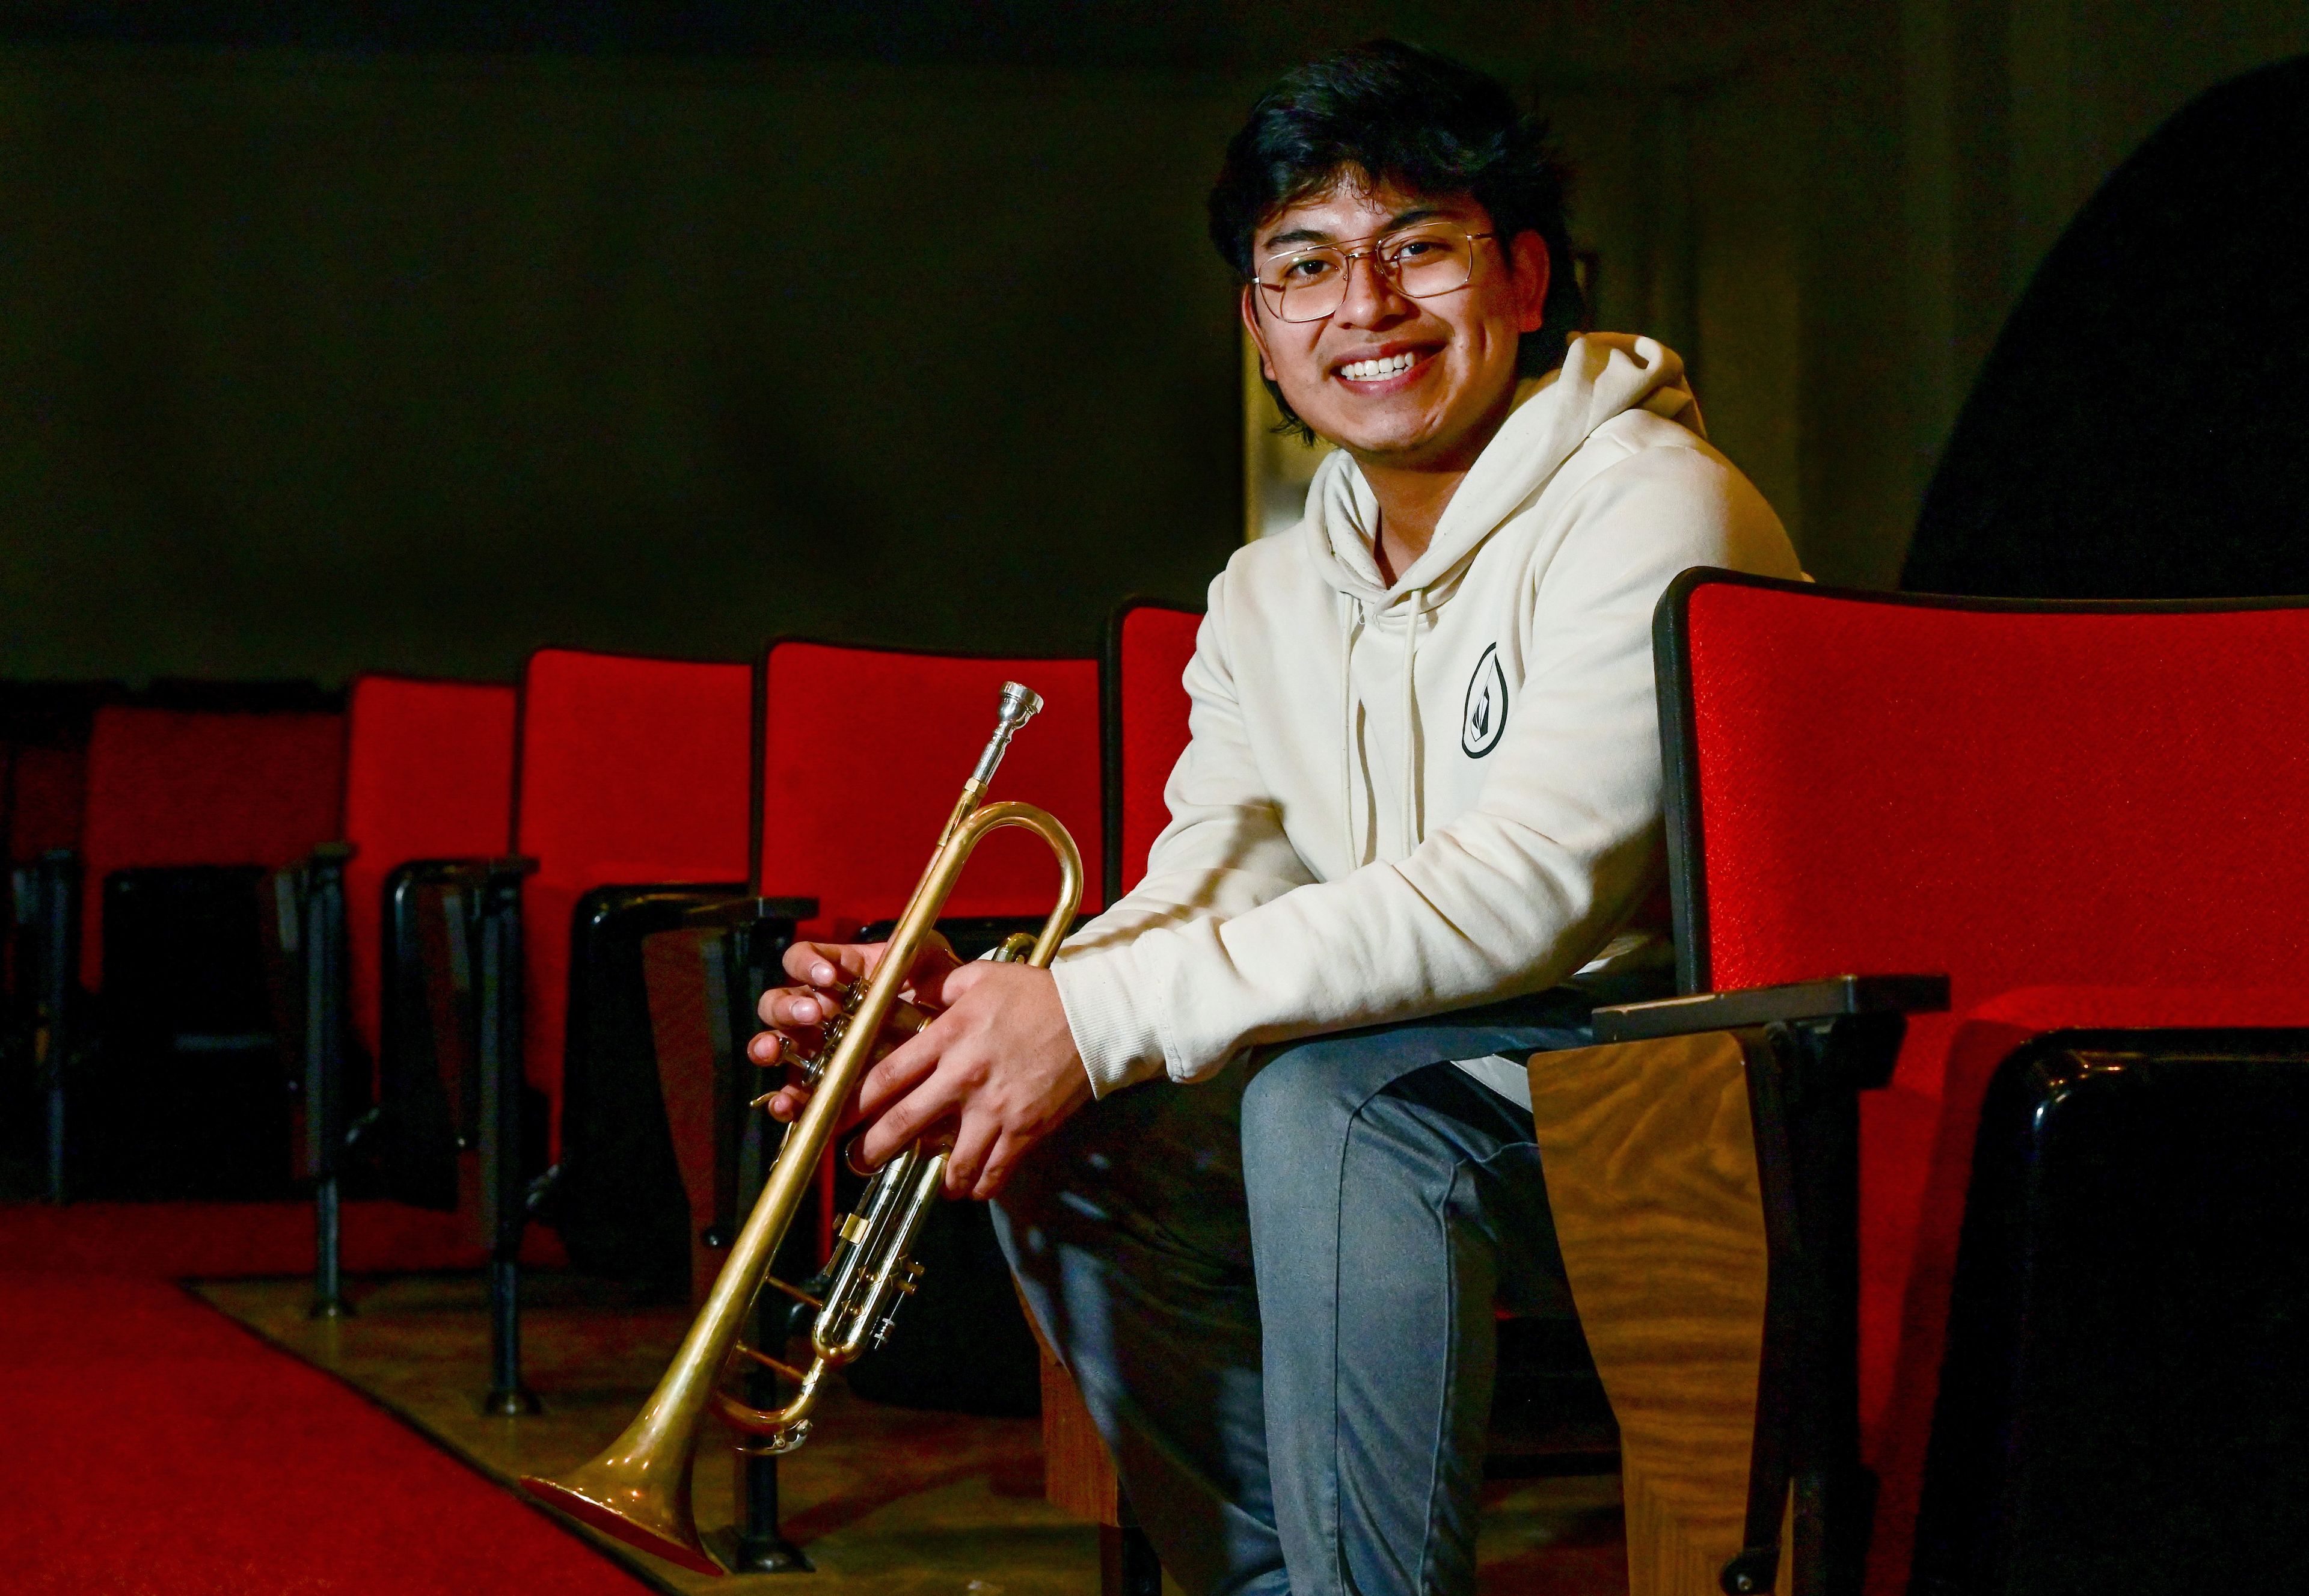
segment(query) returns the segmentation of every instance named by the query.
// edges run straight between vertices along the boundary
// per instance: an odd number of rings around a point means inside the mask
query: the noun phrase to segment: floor
[[[785,1527],[816,1564],[817,1574],[713,1581],[618,1547],[611,1550],[662,1591],[805,1590],[811,1596],[1072,1596],[1097,1590],[1097,1532],[1059,1514],[1042,1500],[1037,1421],[917,1413],[859,1402],[837,1386],[825,1403],[813,1441],[781,1465]],[[557,1473],[587,1459],[624,1427],[656,1381],[688,1322],[687,1310],[625,1303],[579,1276],[539,1271],[526,1279],[523,1347],[526,1379],[546,1404],[542,1415],[514,1420],[481,1417],[477,1400],[487,1383],[487,1322],[480,1279],[469,1275],[392,1277],[355,1283],[356,1316],[318,1323],[305,1316],[310,1285],[301,1279],[221,1280],[195,1288],[205,1299],[282,1347],[335,1374],[487,1474],[509,1485],[520,1473]],[[1617,1481],[1608,1477],[1496,1484],[1488,1488],[1480,1555],[1483,1596],[1614,1596],[1626,1589]],[[733,1504],[720,1434],[701,1456],[694,1491],[708,1544],[728,1532]]]

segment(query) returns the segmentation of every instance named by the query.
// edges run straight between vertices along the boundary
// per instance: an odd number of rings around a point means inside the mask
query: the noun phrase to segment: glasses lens
[[[1456,229],[1438,226],[1411,229],[1388,239],[1381,248],[1404,294],[1417,299],[1450,292],[1469,282],[1472,265],[1472,243],[1466,234]]]
[[[1339,250],[1320,248],[1287,256],[1272,264],[1261,280],[1282,320],[1295,322],[1320,320],[1332,313],[1343,299],[1348,275],[1347,261]]]

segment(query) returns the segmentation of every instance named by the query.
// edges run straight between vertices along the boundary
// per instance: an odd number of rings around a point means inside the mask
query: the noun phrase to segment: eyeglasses
[[[1269,258],[1253,280],[1272,314],[1287,323],[1320,321],[1336,312],[1345,298],[1355,258],[1367,257],[1379,279],[1407,297],[1424,299],[1464,288],[1472,275],[1474,240],[1496,237],[1490,233],[1470,233],[1452,224],[1428,221],[1369,239],[1293,251]]]

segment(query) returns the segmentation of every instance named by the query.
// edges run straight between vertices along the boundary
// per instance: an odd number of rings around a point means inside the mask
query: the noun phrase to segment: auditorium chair
[[[764,1089],[763,1074],[738,1051],[760,1026],[754,1011],[762,991],[785,979],[779,963],[801,911],[801,934],[828,939],[876,938],[911,895],[956,798],[993,727],[1001,683],[1015,678],[1042,694],[1046,707],[1010,746],[993,794],[1046,807],[1069,828],[1084,855],[1087,901],[1102,878],[1097,664],[1093,660],[973,658],[778,640],[765,653],[757,756],[760,778],[752,896],[692,906],[681,925],[650,937],[651,1000],[657,1064],[691,1217],[695,1289],[703,1294],[737,1219],[750,1209],[781,1133],[748,1101]],[[982,1411],[1018,1411],[1036,1400],[1033,1347],[981,1205],[944,1204],[915,1252],[926,1271],[886,1346],[848,1371],[852,1389],[871,1400]],[[1006,830],[979,848],[938,924],[966,958],[1049,913],[1058,871],[1039,842]],[[779,1530],[775,1459],[740,1457],[736,1464],[740,1536],[729,1559],[739,1572],[809,1566]],[[806,1279],[830,1251],[834,1219],[860,1183],[826,1161],[813,1204],[791,1230],[777,1268],[788,1279]],[[754,1401],[770,1401],[766,1374],[757,1375]]]
[[[1181,681],[1193,652],[1203,612],[1143,598],[1131,598],[1118,605],[1110,616],[1103,660],[1102,757],[1104,768],[1105,884],[1107,902],[1115,901],[1144,878],[1150,846],[1170,820],[1164,790],[1168,776],[1189,741],[1189,702]]]
[[[413,898],[389,887],[411,862],[493,853],[503,846],[510,808],[515,693],[510,687],[364,672],[347,693],[344,785],[339,837],[272,875],[272,915],[265,921],[272,950],[275,1023],[304,1090],[296,1170],[314,1189],[316,1214],[315,1314],[332,1317],[349,1312],[339,1271],[339,1211],[345,1179],[374,1179],[369,1167],[393,1158],[393,1124],[377,1104],[385,992],[422,1004],[421,966],[402,947],[418,931],[407,923]],[[404,1076],[420,1069],[437,1080],[437,1062],[428,1049],[413,1063],[404,1055],[429,1042],[428,1027],[391,1027],[401,1054],[390,1068]]]
[[[262,885],[267,872],[300,857],[335,831],[342,769],[342,716],[328,709],[271,707],[275,702],[326,703],[325,696],[266,684],[214,684],[157,695],[162,703],[201,701],[199,709],[108,703],[95,710],[87,757],[80,854],[78,970],[56,985],[69,992],[74,977],[100,1004],[93,1052],[77,1044],[60,1062],[69,1108],[68,1163],[74,1189],[109,1195],[268,1196],[291,1190],[295,1086],[285,1070],[265,986]]]
[[[552,1223],[578,1267],[614,1275],[646,1274],[654,1221],[681,1202],[678,1175],[659,1150],[664,1139],[655,1092],[631,1092],[632,1059],[647,1056],[648,1028],[639,945],[649,925],[692,898],[724,898],[740,884],[748,854],[753,673],[748,664],[661,660],[548,647],[531,656],[519,698],[509,825],[497,832],[498,854],[417,861],[397,868],[387,897],[398,906],[388,933],[417,964],[421,978],[384,1005],[385,1102],[396,1124],[395,1195],[476,1214],[489,1248],[493,1335],[490,1411],[508,1415],[535,1409],[519,1377],[517,1253],[531,1218]]]
[[[2309,1197],[2296,1174],[2309,1110],[2309,995],[2300,981],[2309,863],[2297,840],[2309,816],[2309,608],[2300,601],[2069,603],[1876,595],[1699,569],[1671,585],[1656,623],[1669,845],[1682,997],[1598,1011],[1598,1047],[1534,1057],[1530,1074],[1551,1201],[1572,1289],[1621,1426],[1631,1586],[1636,1592],[2017,1592],[2299,1588],[2309,1574]]]
[[[39,1168],[40,1192],[54,1202],[65,1199],[63,1060],[74,1048],[72,1026],[82,1006],[67,1001],[78,989],[71,976],[78,938],[78,850],[84,804],[87,750],[93,715],[99,705],[123,699],[125,690],[113,682],[31,681],[0,684],[0,740],[4,740],[4,767],[0,767],[0,849],[9,868],[11,900],[4,955],[0,953],[0,988],[6,995],[0,1032],[7,1085],[8,1154]]]

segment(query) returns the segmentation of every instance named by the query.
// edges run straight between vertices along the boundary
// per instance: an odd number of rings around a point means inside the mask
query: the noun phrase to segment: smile
[[[1349,362],[1339,369],[1338,374],[1342,378],[1351,381],[1378,381],[1398,376],[1407,371],[1416,363],[1418,357],[1414,351],[1405,351],[1392,356]]]

